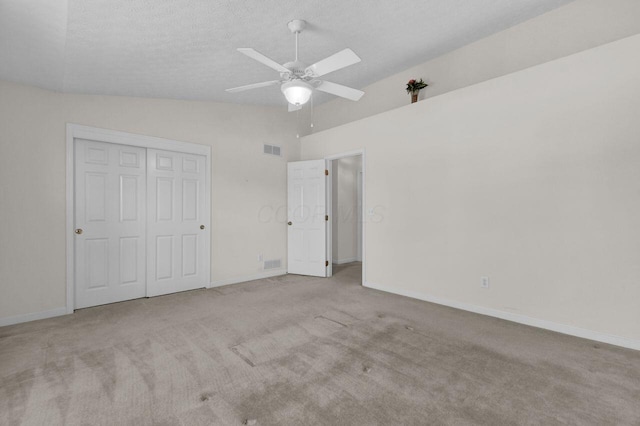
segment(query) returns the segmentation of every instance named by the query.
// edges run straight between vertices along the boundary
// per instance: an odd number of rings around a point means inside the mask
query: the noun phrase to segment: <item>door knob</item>
[[[200,225],[200,229],[203,230],[205,229],[205,225]]]
[[[291,226],[292,224],[291,220],[290,222],[289,220],[288,225]]]
[[[77,229],[76,228],[74,232],[79,235],[83,233],[83,230],[80,228]]]

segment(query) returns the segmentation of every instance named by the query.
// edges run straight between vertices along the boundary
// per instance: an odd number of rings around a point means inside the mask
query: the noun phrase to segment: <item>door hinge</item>
[[[325,215],[325,221],[328,221],[329,220],[329,216],[327,215]]]
[[[328,176],[329,174],[329,172],[326,168],[325,170],[325,175]]]
[[[325,264],[326,267],[330,266],[329,265],[329,261],[327,260]]]

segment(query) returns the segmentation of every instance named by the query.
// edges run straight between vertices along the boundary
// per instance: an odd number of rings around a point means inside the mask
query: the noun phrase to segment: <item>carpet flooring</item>
[[[360,287],[360,264],[337,267],[333,279],[322,279],[290,275],[207,290],[201,290],[86,309],[72,315],[0,328],[0,424],[5,425],[466,425],[564,424],[589,425],[640,425],[640,352],[597,343]]]

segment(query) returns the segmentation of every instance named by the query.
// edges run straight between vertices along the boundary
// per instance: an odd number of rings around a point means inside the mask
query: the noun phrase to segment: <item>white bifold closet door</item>
[[[76,139],[75,146],[75,278],[75,308],[81,308],[143,297],[146,293],[145,279],[146,269],[146,149],[121,145]]]
[[[154,296],[205,287],[207,283],[206,234],[210,231],[205,228],[205,168],[206,160],[204,156],[151,149],[147,149],[147,180],[148,200],[147,223],[147,296]]]
[[[208,234],[206,212],[206,158],[202,156],[87,140],[75,139],[74,152],[74,226],[75,309],[205,287],[208,283]]]

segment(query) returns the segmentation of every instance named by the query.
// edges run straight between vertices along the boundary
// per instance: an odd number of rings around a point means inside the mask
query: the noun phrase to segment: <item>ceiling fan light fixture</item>
[[[363,91],[344,86],[324,80],[318,80],[318,78],[362,61],[351,49],[346,48],[309,66],[298,60],[298,37],[304,28],[306,23],[302,20],[294,20],[289,22],[288,27],[295,36],[295,60],[281,64],[251,48],[240,48],[236,50],[278,72],[280,76],[279,80],[267,81],[226,89],[228,93],[233,93],[280,84],[281,90],[289,104],[288,111],[299,111],[310,99],[315,90],[351,100],[356,102],[364,95]]]
[[[312,95],[313,87],[309,84],[301,80],[296,80],[282,84],[281,89],[282,92],[289,103],[296,106],[303,105],[309,101]]]

